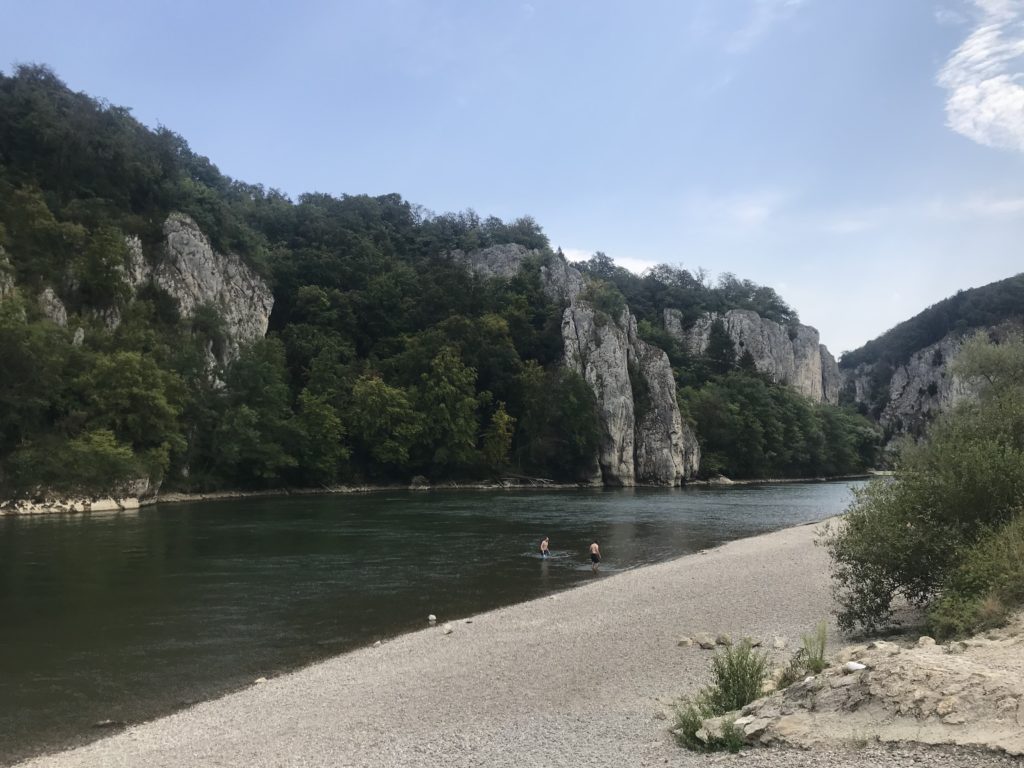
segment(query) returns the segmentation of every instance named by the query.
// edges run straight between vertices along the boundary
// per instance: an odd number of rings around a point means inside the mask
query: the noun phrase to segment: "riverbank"
[[[420,492],[461,490],[474,491],[517,491],[597,489],[601,487],[585,483],[563,483],[543,478],[520,478],[516,477],[484,482],[450,482],[434,484],[415,481],[409,485],[397,484],[337,485],[312,488],[286,488],[250,491],[236,490],[201,492],[169,492],[140,497],[108,498],[67,497],[35,501],[25,499],[0,501],[0,516],[52,514],[70,514],[132,510],[152,505],[255,498],[342,494],[362,494],[411,490]],[[862,474],[831,477],[748,479],[733,480],[725,477],[690,481],[685,487],[721,487],[832,482],[867,479],[887,474],[882,471]]]
[[[74,750],[28,761],[31,768],[83,768],[87,766],[437,766],[635,766],[648,765],[695,766],[736,758],[696,755],[677,748],[670,735],[670,702],[697,689],[706,679],[710,653],[677,645],[679,636],[703,631],[790,638],[790,649],[772,652],[780,661],[789,656],[793,642],[831,611],[827,554],[813,544],[816,526],[806,525],[723,545],[707,552],[595,580],[586,586],[451,623],[447,634],[443,615],[437,625],[322,662]],[[816,753],[757,751],[741,759],[746,766],[904,765],[913,759],[902,752],[874,749],[829,757]],[[985,754],[979,763],[969,754],[930,751],[927,765],[1004,765]]]

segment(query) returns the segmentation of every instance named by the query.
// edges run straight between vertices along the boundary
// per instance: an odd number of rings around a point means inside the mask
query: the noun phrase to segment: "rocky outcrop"
[[[939,645],[927,636],[912,644],[879,641],[842,650],[833,666],[728,715],[703,722],[704,738],[711,737],[720,726],[731,722],[748,743],[806,748],[841,745],[859,740],[971,746],[1014,755],[1024,755],[1024,635],[1024,621],[1019,618],[1008,627],[962,642]]]
[[[617,322],[597,312],[585,301],[576,301],[565,310],[562,327],[566,365],[582,375],[594,391],[598,403],[602,434],[597,461],[602,482],[608,486],[660,485],[677,486],[693,476],[699,467],[700,452],[693,430],[682,421],[675,395],[675,383],[667,354],[638,338],[635,318],[626,310]]]
[[[0,302],[13,296],[15,292],[15,285],[13,272],[13,268],[8,259],[3,246],[0,246]]]
[[[683,421],[677,405],[675,381],[666,352],[638,338],[636,319],[627,310],[615,321],[598,312],[581,298],[585,287],[584,277],[559,254],[549,255],[512,243],[470,252],[452,251],[447,256],[484,279],[515,277],[530,257],[539,260],[543,290],[552,299],[567,304],[562,321],[565,365],[582,375],[596,395],[602,436],[594,467],[594,481],[611,486],[655,485],[676,486],[695,475],[701,455],[693,429]]]
[[[40,309],[44,315],[57,325],[61,327],[66,327],[68,321],[66,308],[62,301],[55,293],[52,288],[46,287],[38,298],[38,304]]]
[[[844,372],[844,387],[854,401],[873,409],[882,427],[892,436],[904,435],[921,436],[930,422],[940,413],[949,409],[962,400],[975,396],[975,388],[955,375],[951,367],[968,335],[953,333],[913,354],[905,364],[897,366],[892,372],[886,394],[881,398],[875,397],[874,390],[877,372],[873,364],[863,364],[852,370]],[[1006,327],[988,329],[990,334],[997,338],[1013,329]]]
[[[236,255],[219,253],[213,250],[208,240],[191,218],[182,214],[171,214],[164,224],[165,246],[164,260],[151,272],[152,280],[177,300],[182,316],[190,317],[203,305],[213,305],[223,318],[229,339],[225,357],[232,360],[237,354],[238,346],[262,338],[266,333],[273,304],[273,295],[266,283]],[[148,268],[141,256],[141,248],[136,255],[130,249],[129,280],[137,285],[147,280]]]
[[[819,345],[822,379],[822,389],[823,401],[830,404],[838,404],[843,383],[843,378],[837,362],[825,345]]]
[[[664,315],[665,328],[674,337],[680,341],[691,354],[702,355],[708,346],[712,327],[716,320],[721,320],[735,347],[738,356],[746,352],[750,353],[758,370],[767,374],[776,382],[787,385],[816,402],[838,403],[840,386],[838,368],[834,358],[820,342],[818,330],[810,326],[798,325],[788,328],[778,323],[761,317],[753,311],[737,309],[721,313],[706,313],[690,329],[684,328],[679,310],[666,309]]]
[[[548,297],[556,301],[573,302],[584,289],[584,281],[580,271],[569,265],[564,256],[556,255],[546,258],[538,249],[531,250],[519,244],[501,244],[468,252],[457,250],[449,252],[448,256],[454,261],[463,265],[470,271],[484,279],[498,278],[509,279],[517,275],[526,260],[532,257],[542,261],[540,269],[543,288]]]

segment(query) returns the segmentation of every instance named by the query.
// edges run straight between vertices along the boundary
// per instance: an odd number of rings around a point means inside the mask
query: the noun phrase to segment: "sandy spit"
[[[701,554],[610,576],[573,590],[454,622],[446,635],[442,615],[437,626],[348,653],[73,750],[37,758],[20,765],[36,768],[239,766],[432,766],[694,766],[736,761],[745,766],[897,766],[919,757],[875,748],[836,756],[764,750],[742,757],[697,755],[680,750],[670,737],[672,699],[695,691],[705,680],[711,652],[676,646],[679,636],[702,631],[759,637],[786,636],[792,645],[831,611],[827,554],[813,543],[816,526],[803,526],[734,542]],[[931,752],[925,765],[989,765],[988,758]]]

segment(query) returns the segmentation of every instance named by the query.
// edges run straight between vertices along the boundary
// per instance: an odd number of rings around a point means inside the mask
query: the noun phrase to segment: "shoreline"
[[[17,765],[34,768],[71,766],[300,765],[523,765],[540,733],[553,751],[544,753],[544,765],[636,765],[640,756],[659,764],[696,765],[700,757],[676,747],[669,734],[672,700],[693,693],[706,676],[711,653],[676,646],[680,636],[702,631],[757,636],[769,643],[773,635],[787,636],[791,644],[828,614],[831,605],[825,553],[814,545],[815,532],[826,520],[732,541],[699,553],[606,576],[573,589],[452,621],[447,635],[444,622],[344,653],[71,750],[46,754]],[[772,651],[776,664],[789,657],[788,651]]]
[[[540,478],[524,481],[508,480],[470,483],[412,484],[382,484],[326,486],[318,488],[286,488],[248,491],[236,490],[201,492],[170,492],[143,497],[67,497],[39,502],[23,500],[7,500],[0,502],[0,518],[58,514],[82,514],[130,511],[160,504],[174,504],[259,498],[361,494],[401,491],[430,492],[435,491],[554,491],[576,490],[611,491],[631,489],[670,489],[664,486],[651,486],[641,485],[618,488],[582,483],[562,483]],[[886,474],[877,472],[829,477],[743,479],[733,480],[723,477],[706,480],[692,480],[677,488],[726,488],[734,486],[789,484],[809,484],[871,479]]]

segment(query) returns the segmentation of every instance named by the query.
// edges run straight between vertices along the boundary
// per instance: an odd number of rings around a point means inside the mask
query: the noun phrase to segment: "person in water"
[[[550,554],[549,549],[549,538],[545,536],[540,544],[540,551],[542,558],[548,558]]]
[[[597,542],[593,542],[590,546],[590,557],[592,564],[592,571],[596,573],[598,569],[601,558],[599,546]]]

